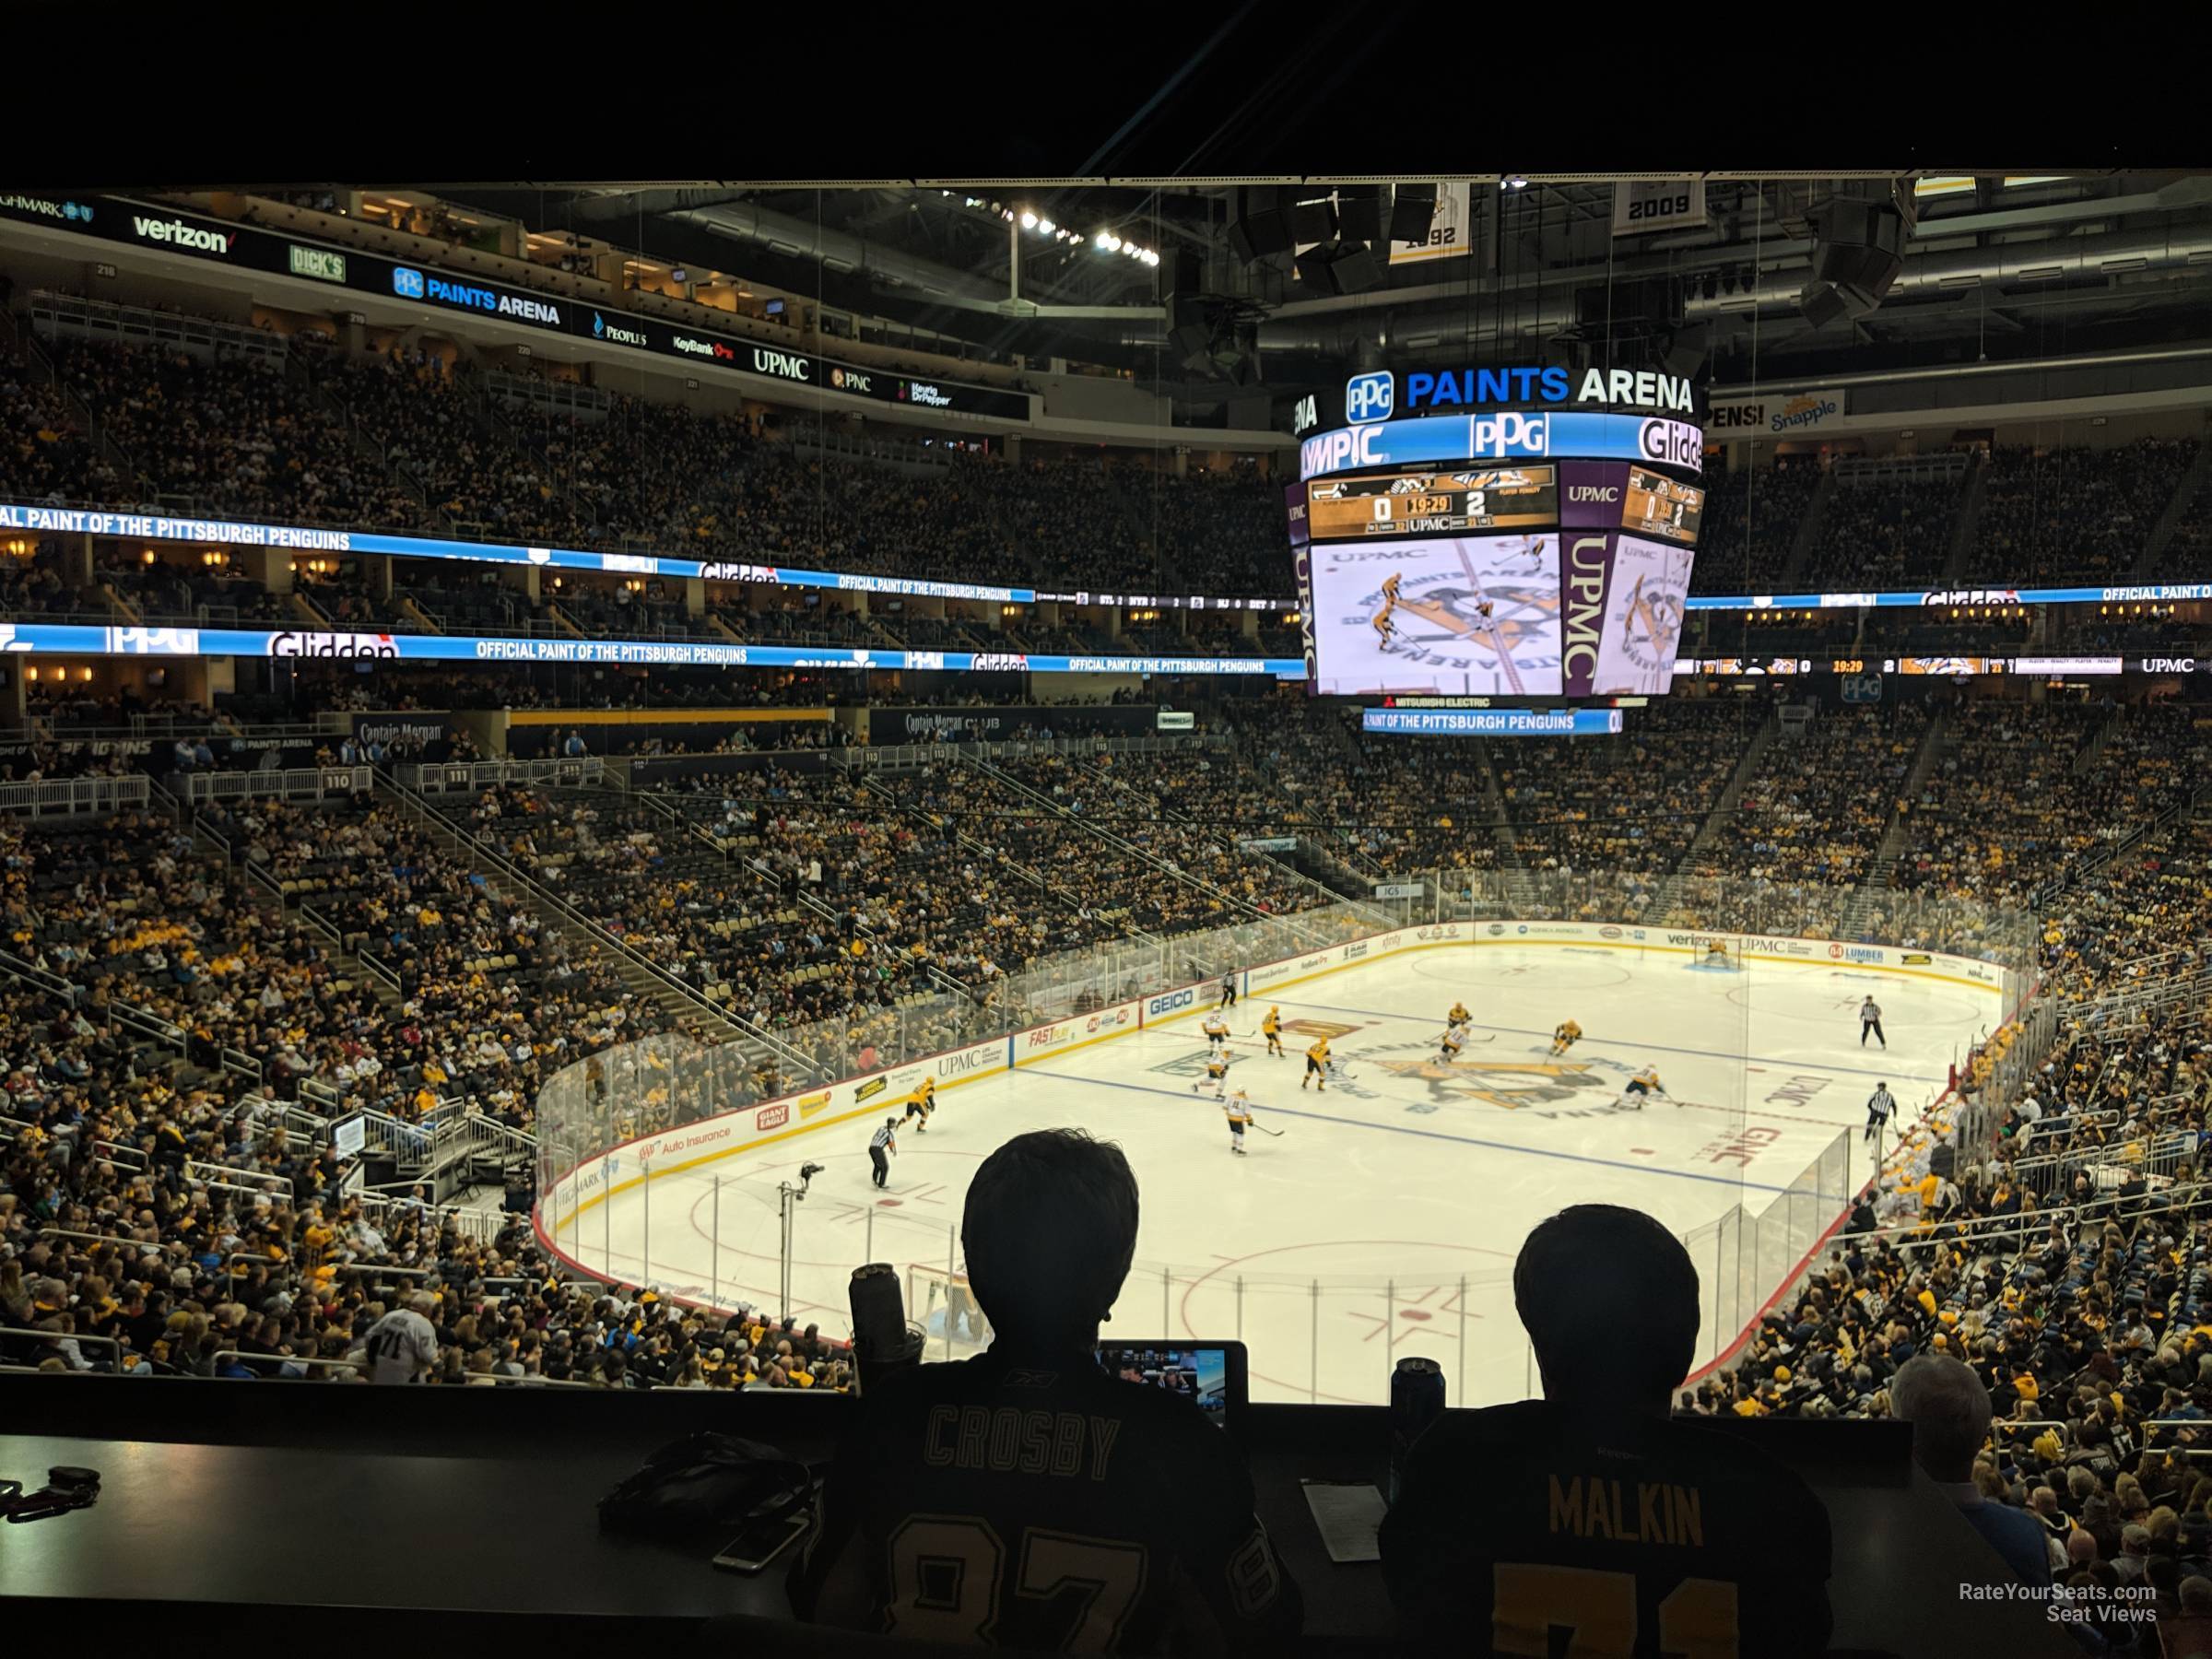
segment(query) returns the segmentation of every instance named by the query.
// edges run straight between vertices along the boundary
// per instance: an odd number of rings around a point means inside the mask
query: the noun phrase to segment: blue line
[[[1948,1082],[1947,1077],[1908,1073],[1889,1068],[1862,1068],[1830,1065],[1824,1062],[1710,1050],[1640,1041],[1633,1046],[1643,1050],[1752,1063],[1794,1066],[1845,1075],[1873,1076],[1922,1083]],[[1326,1011],[1354,1013],[1372,1018],[1401,1019],[1410,1018],[1401,1010],[1379,1010],[1294,1001],[1294,1006]],[[1537,1030],[1472,1022],[1477,1029],[1543,1038],[1549,1035]]]
[[[1370,1129],[1501,1151],[1630,1171],[1637,1173],[1710,1182],[1742,1189],[1781,1194],[1791,1189],[1721,1176],[1673,1170],[1538,1147],[1524,1147],[1406,1125],[1371,1123],[1294,1110],[1271,1104],[1265,1108],[1273,1113],[1348,1127]],[[1059,1075],[1089,1086],[1107,1087],[1157,1094],[1172,1099],[1183,1098],[1179,1092],[1149,1086],[1064,1073]]]

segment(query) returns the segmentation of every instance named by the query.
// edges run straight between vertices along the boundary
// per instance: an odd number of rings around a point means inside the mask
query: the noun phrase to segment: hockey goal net
[[[992,1340],[988,1324],[971,1293],[966,1274],[914,1263],[905,1272],[905,1311],[909,1324],[925,1334],[925,1356],[964,1355],[982,1351]]]
[[[1741,964],[1733,940],[1721,936],[1705,936],[1700,943],[1700,959],[1703,967],[1729,971],[1740,971]]]

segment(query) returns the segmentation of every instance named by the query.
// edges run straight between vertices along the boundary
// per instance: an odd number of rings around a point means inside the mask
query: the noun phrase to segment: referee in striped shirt
[[[887,1184],[889,1163],[888,1159],[897,1151],[895,1135],[900,1119],[892,1115],[873,1135],[869,1147],[873,1170],[873,1182],[878,1188],[884,1188]]]
[[[1896,1101],[1883,1081],[1867,1101],[1868,1116],[1863,1134],[1863,1141],[1874,1141],[1878,1154],[1882,1135],[1896,1109]]]

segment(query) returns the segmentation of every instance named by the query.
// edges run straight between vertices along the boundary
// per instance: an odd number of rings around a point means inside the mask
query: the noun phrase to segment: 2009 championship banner
[[[1307,672],[1303,659],[1116,656],[817,648],[725,644],[712,641],[557,639],[0,623],[0,653],[147,657],[241,656],[288,659],[495,662],[606,665],[801,667],[932,671],[1134,674],[1149,676],[1255,675],[1301,680]]]

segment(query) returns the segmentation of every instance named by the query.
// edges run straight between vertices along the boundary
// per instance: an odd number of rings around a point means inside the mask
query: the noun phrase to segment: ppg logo
[[[1510,456],[1542,455],[1548,453],[1548,416],[1509,412],[1492,416],[1476,418],[1470,421],[1469,454],[1477,458],[1503,459]]]
[[[1352,376],[1347,381],[1346,402],[1347,421],[1355,424],[1390,418],[1394,410],[1394,377],[1391,371],[1370,371]]]
[[[393,285],[395,294],[405,298],[420,299],[425,297],[425,278],[420,271],[408,267],[396,267],[393,274]]]

